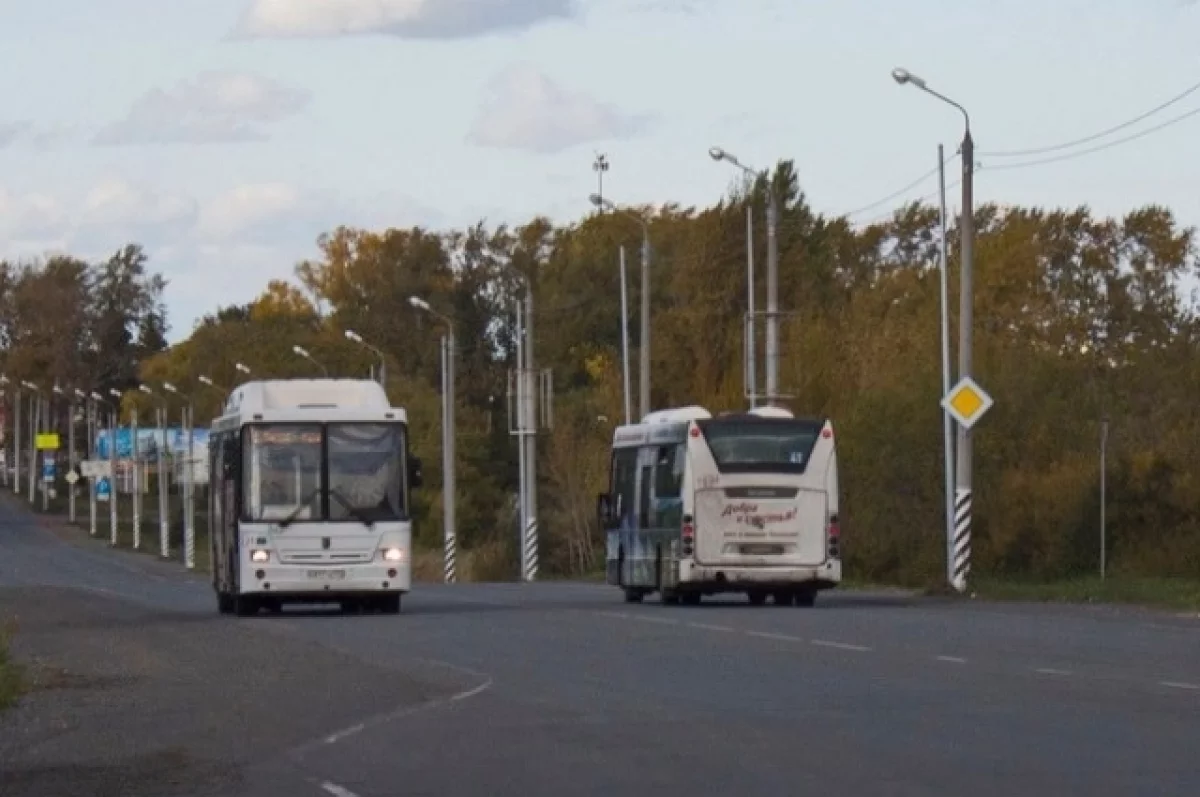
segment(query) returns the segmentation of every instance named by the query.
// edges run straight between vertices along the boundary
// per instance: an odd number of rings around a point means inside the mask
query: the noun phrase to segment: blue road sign
[[[42,481],[49,483],[55,481],[56,469],[56,464],[53,456],[53,452],[50,452],[51,456],[45,457],[42,462]]]
[[[96,496],[98,501],[106,501],[110,500],[111,492],[111,487],[109,478],[103,477],[98,479],[96,485]]]

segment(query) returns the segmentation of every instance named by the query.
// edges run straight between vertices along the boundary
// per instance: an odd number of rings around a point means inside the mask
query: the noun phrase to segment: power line
[[[1000,165],[990,165],[986,168],[991,171],[1019,169],[1048,164],[1072,159],[1108,149],[1137,140],[1198,115],[1200,115],[1200,106],[1185,113],[1152,127],[1126,137],[1107,142],[1097,146],[1053,157]]]
[[[931,170],[926,172],[902,188],[872,203],[839,215],[845,217],[853,217],[873,209],[906,193],[937,174],[940,167],[935,167]],[[959,152],[943,160],[943,166],[951,163],[959,157]]]
[[[1175,104],[1200,89],[1200,81],[1181,93],[1150,110],[1140,115],[1115,126],[1088,136],[1055,145],[1021,150],[1006,150],[976,153],[982,157],[1010,157],[1036,155],[1057,151],[1090,142],[1131,126]]]

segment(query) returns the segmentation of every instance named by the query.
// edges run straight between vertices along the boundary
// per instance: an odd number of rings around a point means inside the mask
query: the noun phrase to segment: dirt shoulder
[[[440,697],[450,688],[371,665],[292,635],[269,630],[269,622],[156,610],[96,593],[44,587],[0,587],[0,628],[11,627],[10,652],[23,673],[25,690],[0,717],[0,794],[27,797],[172,797],[176,795],[307,794],[303,774],[280,758],[287,750],[378,713]]]

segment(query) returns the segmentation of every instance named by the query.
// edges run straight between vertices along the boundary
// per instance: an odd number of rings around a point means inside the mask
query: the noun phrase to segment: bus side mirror
[[[422,462],[420,458],[415,456],[410,456],[409,461],[409,483],[411,488],[419,488],[423,485]]]
[[[601,529],[606,529],[611,527],[612,523],[612,507],[610,494],[602,493],[597,496],[597,518]]]

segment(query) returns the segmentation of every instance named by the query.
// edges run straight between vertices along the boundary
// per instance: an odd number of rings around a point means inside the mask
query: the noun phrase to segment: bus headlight
[[[264,563],[269,561],[270,556],[269,551],[261,549],[256,549],[251,551],[251,561],[257,563]]]
[[[383,560],[391,562],[397,562],[402,560],[404,555],[402,549],[395,547],[388,547],[382,551]]]

